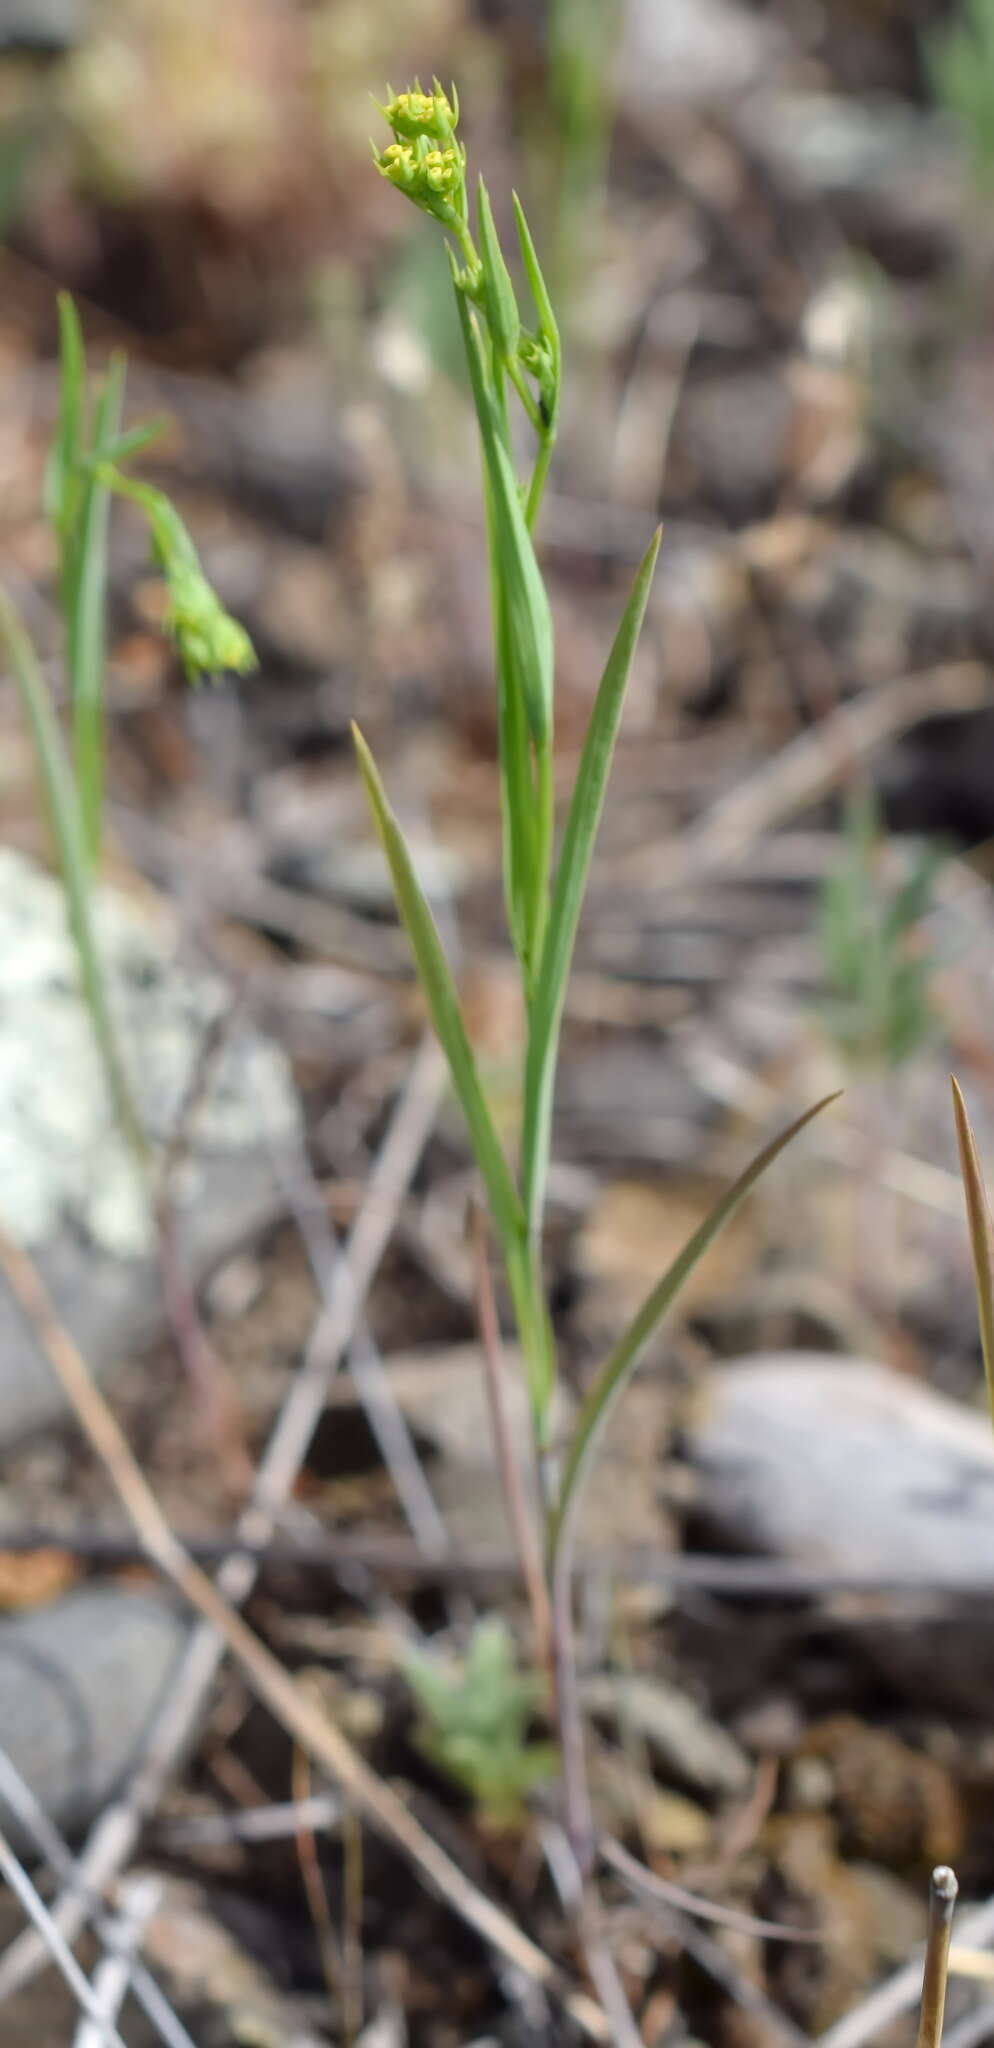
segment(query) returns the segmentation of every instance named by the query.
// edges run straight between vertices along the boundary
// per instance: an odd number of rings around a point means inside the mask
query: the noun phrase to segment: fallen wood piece
[[[977,1710],[994,1680],[994,1617],[975,1595],[994,1580],[994,1439],[988,1419],[886,1367],[862,1360],[798,1352],[748,1357],[713,1373],[702,1409],[688,1433],[688,1449],[698,1475],[700,1509],[709,1526],[737,1548],[868,1581],[915,1581],[923,1593],[942,1588],[941,1604],[929,1597],[923,1611],[907,1600],[897,1616],[880,1606],[875,1626],[861,1631],[861,1644],[893,1681],[929,1701]],[[844,1595],[850,1613],[875,1597],[868,1593]]]

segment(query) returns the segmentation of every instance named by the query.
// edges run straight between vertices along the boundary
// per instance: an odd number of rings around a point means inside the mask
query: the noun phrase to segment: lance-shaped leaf
[[[523,1229],[523,1211],[491,1117],[463,1021],[453,979],[431,912],[417,877],[405,841],[370,752],[357,726],[352,728],[359,765],[376,828],[389,865],[398,910],[409,939],[432,1022],[447,1059],[455,1092],[463,1109],[477,1163],[486,1188],[495,1225],[506,1257],[521,1249]]]
[[[547,397],[549,416],[547,424],[554,429],[558,412],[561,383],[561,340],[549,293],[538,259],[534,244],[520,200],[515,192],[512,197],[519,243],[529,286],[538,316],[540,337],[549,351],[552,372]]]
[[[658,530],[641,564],[604,671],[592,711],[566,823],[543,946],[538,981],[530,1012],[524,1098],[522,1155],[523,1197],[530,1230],[535,1233],[540,1222],[548,1164],[554,1082],[561,1018],[579,918],[584,896],[630,669],[645,612],[660,541]]]
[[[82,330],[74,302],[68,293],[60,292],[57,299],[60,361],[59,408],[56,433],[47,463],[44,494],[45,513],[56,532],[60,549],[60,569],[64,587],[68,571],[67,548],[74,524],[73,496],[79,485],[78,467],[80,456],[85,452],[86,422],[86,358]]]
[[[513,284],[500,247],[488,193],[481,176],[478,186],[478,216],[484,305],[491,335],[499,358],[506,363],[516,355],[521,327],[520,316]]]
[[[961,1090],[955,1078],[951,1078],[955,1122],[970,1234],[982,1351],[991,1415],[994,1422],[994,1229],[987,1192],[974,1136]]]
[[[763,1148],[712,1208],[643,1303],[599,1373],[582,1404],[563,1473],[559,1501],[550,1536],[550,1554],[553,1562],[568,1549],[571,1528],[581,1491],[596,1445],[616,1402],[631,1377],[643,1347],[703,1257],[756,1182],[784,1148],[816,1115],[838,1096],[838,1090],[815,1104]]]
[[[548,598],[525,517],[511,460],[501,433],[483,359],[478,327],[458,281],[458,272],[453,260],[456,296],[485,461],[493,513],[495,563],[504,603],[509,683],[521,690],[530,732],[537,745],[547,742],[551,736],[553,693],[553,630]]]

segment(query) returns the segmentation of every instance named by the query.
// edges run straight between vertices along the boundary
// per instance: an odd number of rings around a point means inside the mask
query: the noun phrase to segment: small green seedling
[[[168,594],[166,625],[190,682],[229,668],[244,673],[255,661],[245,630],[225,612],[202,570],[192,541],[166,494],[125,474],[122,465],[144,450],[161,428],[159,421],[121,431],[126,368],[123,356],[115,356],[102,383],[90,379],[81,327],[71,298],[59,295],[60,380],[58,422],[46,472],[44,504],[56,543],[71,726],[65,737],[53,694],[33,645],[9,597],[0,589],[0,634],[30,730],[80,968],[81,983],[119,1125],[144,1176],[149,1164],[148,1149],[115,1026],[94,923],[92,885],[102,846],[106,742],[105,643],[108,514],[112,495],[125,496],[138,506],[147,522],[154,557],[164,576]]]
[[[522,1818],[526,1796],[555,1775],[558,1759],[554,1745],[532,1739],[531,1726],[545,1691],[540,1677],[520,1671],[510,1631],[499,1617],[488,1617],[475,1624],[464,1661],[443,1661],[420,1652],[406,1659],[406,1675],[419,1709],[416,1743],[428,1760],[470,1798],[486,1824],[498,1827],[512,1827]]]
[[[924,846],[913,855],[903,880],[889,885],[880,873],[885,841],[877,801],[869,789],[860,789],[848,799],[841,859],[824,887],[820,909],[820,935],[829,995],[821,1007],[822,1019],[848,1059],[861,1068],[894,1070],[937,1034],[938,1023],[929,992],[936,964],[922,929],[932,906],[933,887],[944,857],[934,847]]]

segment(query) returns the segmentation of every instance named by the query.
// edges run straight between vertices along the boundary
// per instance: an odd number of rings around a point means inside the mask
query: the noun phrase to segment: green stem
[[[542,441],[545,437],[545,425],[540,408],[529,386],[523,369],[516,357],[512,357],[507,364],[508,372],[523,407],[536,434]]]
[[[555,442],[555,429],[542,428],[538,452],[529,485],[525,507],[525,517],[529,531],[533,531],[542,502]]]
[[[530,995],[537,983],[550,907],[550,880],[555,824],[555,789],[553,752],[551,741],[538,746],[535,753],[536,839],[530,910],[528,958]]]
[[[119,1127],[146,1182],[150,1166],[150,1149],[138,1114],[111,1012],[93,920],[90,890],[90,868],[81,812],[63,740],[35,649],[10,599],[0,590],[0,639],[6,647],[22,707],[29,723],[52,826],[66,900],[69,923],[78,958],[82,988]]]

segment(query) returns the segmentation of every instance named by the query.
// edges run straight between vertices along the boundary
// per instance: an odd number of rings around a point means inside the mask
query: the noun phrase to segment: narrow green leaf
[[[987,1192],[974,1136],[961,1090],[955,1078],[951,1078],[955,1122],[970,1234],[982,1351],[989,1402],[994,1422],[994,1229]]]
[[[359,765],[376,828],[389,865],[398,908],[410,942],[432,1021],[448,1062],[453,1084],[464,1114],[505,1257],[510,1258],[521,1249],[524,1214],[489,1111],[459,1007],[458,996],[432,915],[414,870],[407,847],[370,752],[357,727],[352,728]]]
[[[553,630],[548,598],[523,510],[514,471],[500,431],[482,353],[479,330],[463,291],[456,285],[456,296],[487,473],[492,497],[495,557],[505,608],[509,678],[521,692],[530,730],[537,744],[546,742],[551,736],[553,717]]]
[[[513,284],[500,247],[488,193],[481,176],[478,186],[478,218],[483,280],[484,305],[491,336],[499,358],[506,363],[515,357],[520,336],[521,322]]]
[[[632,660],[644,617],[661,536],[658,530],[641,564],[603,673],[589,723],[562,843],[543,946],[538,981],[530,1012],[523,1113],[523,1197],[530,1231],[534,1236],[540,1224],[549,1156],[553,1094],[560,1027],[575,938]]]
[[[85,443],[85,396],[86,362],[82,330],[73,300],[67,292],[60,292],[57,299],[60,362],[59,407],[57,427],[46,471],[44,494],[45,512],[58,537],[60,548],[60,570],[64,580],[71,571],[67,555],[67,541],[74,523],[73,495],[78,485],[78,465]]]
[[[118,464],[143,451],[168,428],[169,422],[165,415],[113,436],[104,443],[96,433],[87,463],[94,464],[104,463]]]
[[[573,1517],[596,1444],[618,1398],[633,1373],[643,1347],[702,1258],[754,1185],[787,1144],[838,1095],[838,1090],[815,1104],[763,1148],[712,1208],[644,1302],[602,1368],[582,1404],[564,1470],[559,1501],[550,1536],[550,1554],[553,1562],[568,1541]]]
[[[105,483],[84,467],[81,474],[74,541],[75,571],[72,581],[68,621],[68,663],[73,712],[74,763],[84,835],[90,862],[98,856],[102,833],[105,733],[104,681],[107,536],[110,495]],[[95,410],[94,441],[99,445],[116,434],[123,407],[126,366],[123,356],[116,356],[111,363]]]

